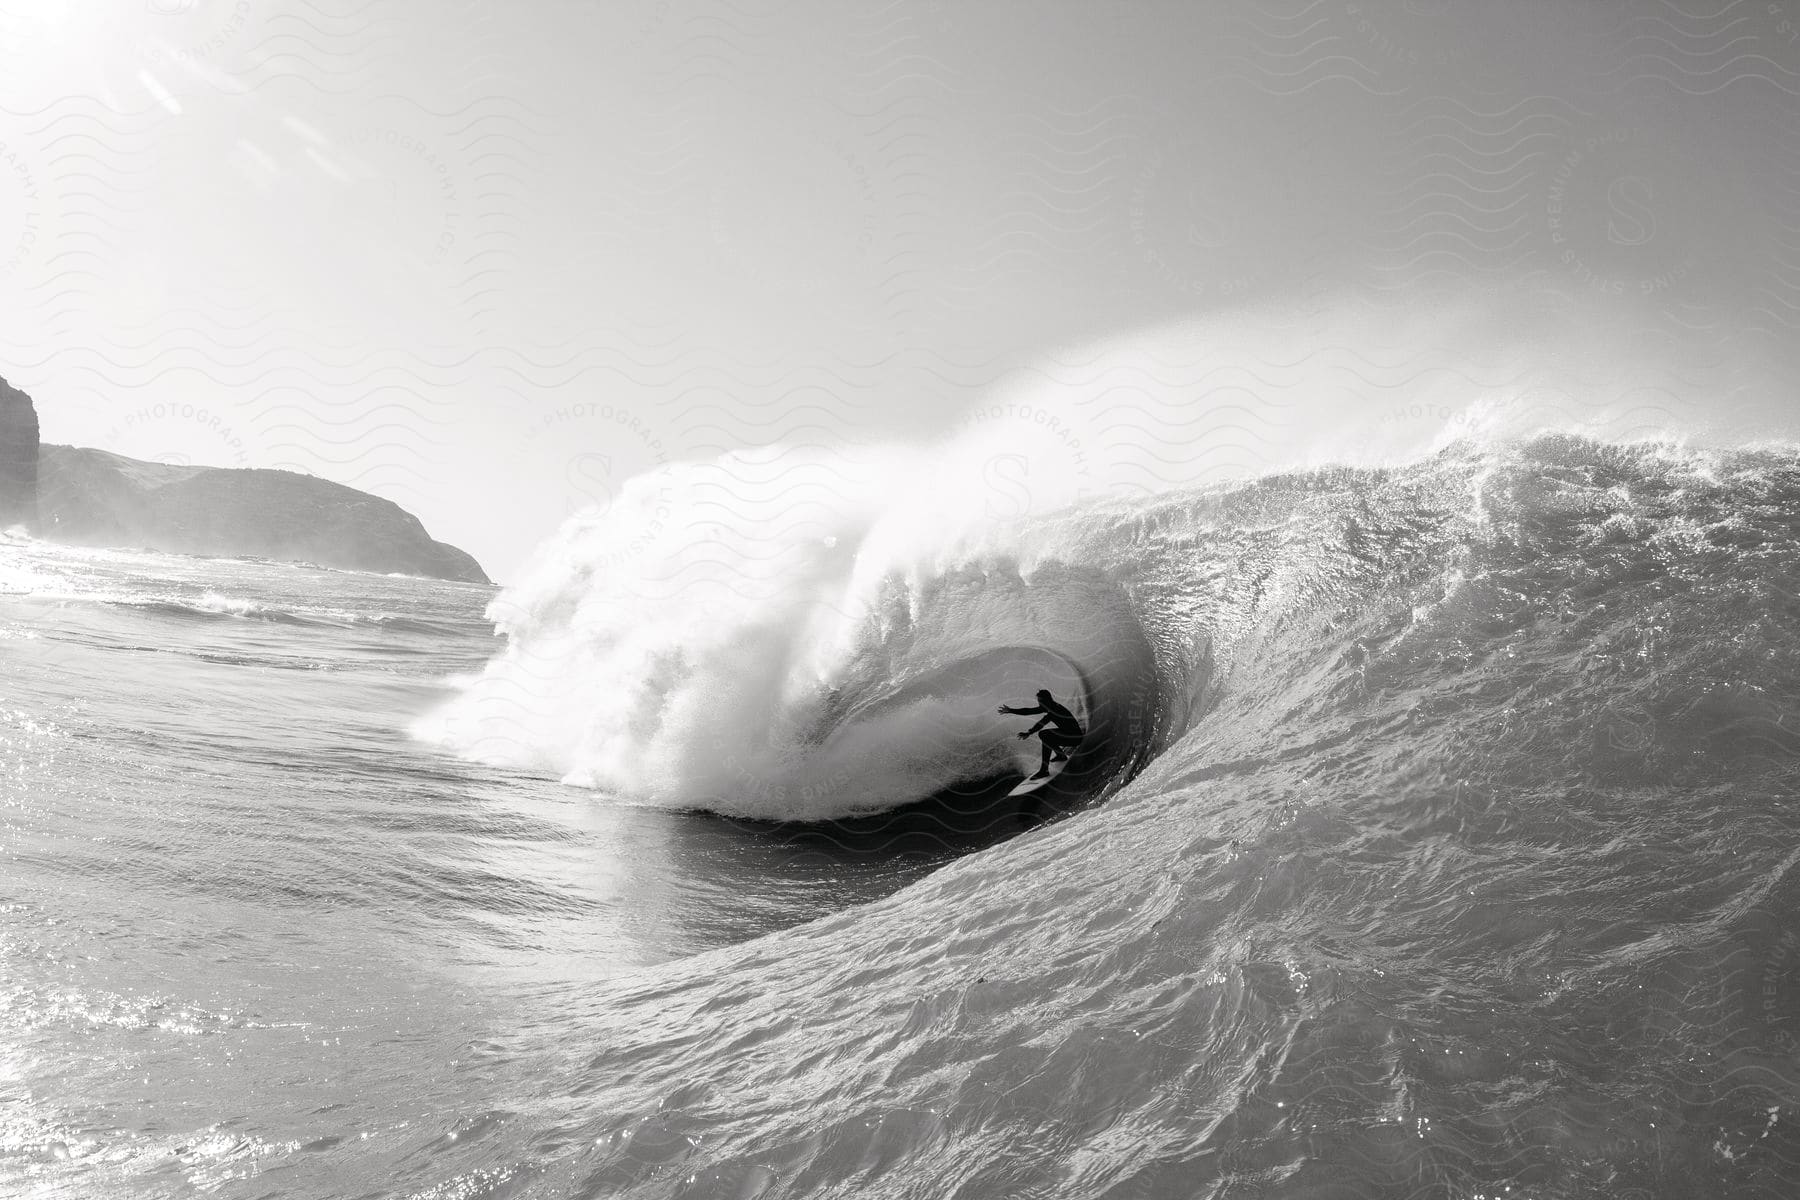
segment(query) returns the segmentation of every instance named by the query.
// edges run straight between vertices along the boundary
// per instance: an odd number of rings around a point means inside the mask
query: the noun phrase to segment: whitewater
[[[1800,813],[1795,803],[1800,677],[1800,451],[1785,443],[1710,444],[1543,432],[1455,437],[1373,465],[1301,465],[1234,482],[1082,495],[1038,491],[1032,505],[996,512],[959,484],[991,461],[879,448],[771,448],[659,469],[559,530],[506,590],[311,569],[11,543],[1,548],[0,1192],[30,1196],[811,1197],[1789,1196],[1800,1179]],[[1079,698],[1092,732],[1040,808],[1003,795],[1036,757],[996,707],[1039,687]]]

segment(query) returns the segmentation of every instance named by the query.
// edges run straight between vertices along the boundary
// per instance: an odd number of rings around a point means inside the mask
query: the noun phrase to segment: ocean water
[[[1785,445],[1714,450],[1549,437],[1455,445],[1402,467],[1323,470],[948,525],[890,513],[833,483],[869,473],[758,459],[669,469],[559,533],[506,591],[264,563],[0,544],[0,1195],[59,1197],[1788,1197],[1800,1191],[1800,453]],[[1092,733],[1040,811],[997,798],[1032,756],[994,707],[1037,680],[1080,699]]]

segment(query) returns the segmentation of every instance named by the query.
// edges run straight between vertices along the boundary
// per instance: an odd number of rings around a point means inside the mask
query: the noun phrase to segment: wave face
[[[1800,459],[1791,448],[1704,453],[1549,436],[1501,446],[1460,445],[1403,469],[1319,471],[1053,514],[986,539],[884,558],[874,571],[824,570],[705,619],[666,592],[644,602],[646,646],[589,598],[633,589],[566,537],[553,570],[511,593],[500,609],[516,642],[463,701],[517,689],[515,744],[596,779],[746,812],[843,811],[853,800],[813,804],[794,782],[820,776],[753,761],[770,793],[736,792],[687,756],[722,744],[831,760],[834,739],[897,780],[880,802],[939,781],[910,745],[933,737],[981,687],[957,666],[1054,653],[1082,672],[1110,719],[1106,803],[950,866],[880,903],[596,989],[583,1003],[589,1050],[553,1059],[519,1161],[545,1194],[646,1196],[881,1195],[1117,1197],[1211,1195],[1776,1195],[1795,1178],[1800,990],[1796,702],[1800,700]],[[559,704],[600,694],[600,731],[574,718],[547,737],[532,687],[555,685]],[[520,646],[572,653],[568,668],[529,675]],[[989,751],[984,730],[949,757],[951,775]],[[627,686],[591,674],[624,661],[638,665]],[[856,732],[904,744],[889,759]]]

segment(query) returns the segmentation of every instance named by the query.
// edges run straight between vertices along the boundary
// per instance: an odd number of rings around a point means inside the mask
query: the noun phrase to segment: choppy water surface
[[[1800,1188],[1800,773],[1800,460],[1787,448],[1704,453],[1556,438],[1447,453],[1403,469],[1279,476],[1223,490],[1099,504],[911,553],[903,571],[843,576],[812,532],[772,547],[784,584],[747,592],[729,612],[653,558],[604,570],[605,532],[569,535],[511,592],[291,567],[11,545],[0,560],[0,1193],[57,1196],[1789,1196]],[[963,857],[845,853],[771,834],[759,821],[864,817],[946,784],[1007,769],[1012,724],[991,723],[991,673],[1021,664],[1083,681],[1096,733],[1054,819]],[[704,625],[679,609],[684,594],[722,614]]]

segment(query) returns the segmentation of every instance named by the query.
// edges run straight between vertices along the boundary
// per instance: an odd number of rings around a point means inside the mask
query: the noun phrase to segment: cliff
[[[0,531],[15,524],[33,528],[37,520],[39,433],[38,417],[30,397],[0,379]]]
[[[310,562],[325,566],[483,583],[491,582],[470,554],[432,539],[418,519],[394,503],[345,486],[300,473],[276,470],[176,466],[146,462],[100,450],[43,444],[38,459],[38,535],[51,540],[80,545],[149,549],[212,556],[252,556]]]

